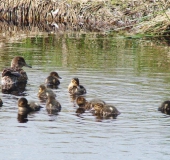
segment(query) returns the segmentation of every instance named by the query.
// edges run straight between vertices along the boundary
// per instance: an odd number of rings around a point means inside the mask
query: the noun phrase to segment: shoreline
[[[8,3],[4,0],[1,1],[0,8],[0,18],[1,22],[8,22],[9,24],[13,24],[17,26],[39,25],[40,24],[48,31],[55,30],[53,31],[69,29],[74,31],[79,30],[94,32],[113,32],[122,33],[126,35],[134,35],[141,34],[158,35],[162,36],[169,35],[170,17],[167,15],[170,15],[170,11],[168,9],[170,5],[170,1],[162,0],[162,3],[158,2],[155,0],[144,0],[140,1],[132,0],[113,0],[109,1],[99,0],[81,0],[81,3],[77,0],[68,0],[64,1],[54,0],[44,0],[40,1],[32,0],[24,0],[20,1],[16,0],[12,0]],[[1,31],[3,28],[1,26]]]

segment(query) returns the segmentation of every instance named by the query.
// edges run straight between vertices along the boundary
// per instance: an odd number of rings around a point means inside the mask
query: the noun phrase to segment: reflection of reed
[[[67,67],[68,63],[68,50],[66,42],[66,40],[64,37],[62,40],[62,56],[63,58],[62,63],[63,67]]]

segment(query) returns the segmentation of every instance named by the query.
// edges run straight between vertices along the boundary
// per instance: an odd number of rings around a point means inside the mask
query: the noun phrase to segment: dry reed
[[[159,20],[157,25],[149,25],[149,23],[152,23],[152,19],[156,20],[155,17],[160,16],[165,19],[164,25],[159,28],[166,30],[166,28],[169,24],[169,12],[166,12],[170,6],[170,1],[166,0],[143,0],[139,1],[135,0],[124,0],[98,1],[76,2],[78,1],[66,0],[64,1],[58,0],[2,0],[0,2],[0,21],[6,21],[11,22],[15,25],[20,26],[37,26],[35,25],[43,26],[48,31],[52,27],[56,30],[64,28],[66,29],[69,28],[73,30],[83,29],[93,31],[111,31],[126,30],[130,32],[142,32],[142,28],[146,32],[160,31],[152,27],[159,26]],[[151,27],[145,27],[149,26]]]

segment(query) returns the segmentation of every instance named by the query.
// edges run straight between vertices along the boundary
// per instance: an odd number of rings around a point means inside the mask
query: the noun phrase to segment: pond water
[[[99,35],[94,33],[88,34],[80,33],[56,34],[44,34],[13,40],[6,41],[1,36],[0,55],[0,68],[2,71],[4,67],[10,66],[11,59],[15,56],[23,56],[28,64],[32,65],[32,68],[23,67],[29,78],[25,92],[25,96],[29,101],[33,100],[40,103],[43,107],[38,113],[29,114],[27,123],[20,123],[18,119],[18,114],[17,101],[20,96],[0,93],[0,96],[4,103],[0,110],[0,122],[1,126],[0,137],[0,154],[2,160],[9,160],[24,159],[28,160],[37,159],[42,160],[51,159],[70,160],[79,159],[83,160],[90,159],[96,159],[100,160],[107,159],[111,159],[118,160],[123,159],[130,160],[134,159],[141,160],[168,160],[170,155],[169,151],[170,139],[170,117],[156,110],[161,103],[170,97],[170,51],[168,46],[158,45],[149,40],[133,39],[126,39],[122,37],[116,37],[112,35]],[[100,98],[109,103],[113,104],[121,113],[116,119],[99,119],[87,112],[79,116],[75,114],[77,107],[75,103],[70,97],[67,90],[68,85],[73,77],[78,77],[81,83],[87,90],[86,99]],[[51,71],[57,71],[62,78],[59,88],[54,90],[57,95],[57,100],[62,104],[62,111],[57,115],[49,115],[46,110],[45,104],[40,102],[37,96],[39,85],[44,83],[45,79]]]

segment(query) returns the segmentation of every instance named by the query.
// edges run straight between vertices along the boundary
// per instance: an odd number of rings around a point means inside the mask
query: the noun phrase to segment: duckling
[[[88,103],[84,97],[80,96],[78,98],[77,96],[76,102],[79,107],[80,108],[77,108],[76,112],[78,115],[84,113],[86,111],[86,107],[85,109],[87,103]]]
[[[49,94],[50,93],[47,93],[47,97],[48,97],[46,104],[46,108],[49,114],[50,113],[56,113],[61,111],[61,104],[56,100],[54,96]]]
[[[78,96],[80,97],[77,97],[76,101],[77,105],[81,108],[85,108],[85,107],[88,103],[86,99],[82,96]]]
[[[80,96],[76,99],[77,104],[79,107],[76,112],[77,113],[82,113],[80,112],[84,113],[86,111],[84,110],[89,110],[95,115],[103,117],[115,117],[121,113],[117,110],[117,108],[112,105],[108,104],[106,104],[103,100],[99,99],[92,99],[92,100],[88,102],[84,97]]]
[[[99,99],[95,98],[97,99],[94,99],[90,100],[86,106],[86,109],[89,110],[93,109],[94,107],[95,105],[97,110],[97,105],[99,108],[104,106],[106,104],[103,100]]]
[[[30,102],[28,105],[28,100],[25,98],[23,97],[19,99],[18,102],[18,114],[23,115],[24,114],[28,114],[30,112],[35,111],[39,111],[40,109],[41,108],[42,108],[40,105],[34,102]]]
[[[1,81],[2,85],[7,85],[20,82],[25,83],[27,83],[27,79],[28,79],[26,72],[21,68],[24,66],[31,68],[33,68],[30,65],[26,64],[25,59],[22,57],[21,57],[17,56],[19,57],[14,57],[11,62],[11,67],[9,68],[4,69],[2,72],[2,76]]]
[[[79,107],[76,111],[77,114],[81,114],[85,112],[87,110],[91,110],[92,112],[92,108],[95,106],[93,105],[102,105],[102,107],[105,103],[105,102],[99,99],[94,99],[88,102],[83,96],[79,96],[78,98],[77,96],[76,102]]]
[[[2,107],[3,103],[2,99],[0,97],[0,107]]]
[[[102,117],[117,117],[120,113],[117,109],[117,108],[112,105],[108,104],[103,105],[105,106],[97,106],[97,109],[95,104],[95,107],[94,105],[95,115],[98,115]]]
[[[47,93],[52,96],[56,97],[56,95],[51,89],[47,88],[46,87],[45,85],[41,85],[39,86],[38,97],[41,99],[47,99],[48,97],[47,98]]]
[[[60,83],[59,79],[62,79],[58,74],[57,72],[51,72],[49,76],[46,78],[45,83],[45,84],[50,85],[54,85],[58,86]]]
[[[84,88],[85,87],[79,84],[79,79],[77,78],[73,78],[71,81],[71,82],[68,87],[68,92],[72,95],[79,95],[86,94],[86,89]]]
[[[83,96],[79,96],[78,98],[77,96],[76,102],[79,107],[84,108],[87,110],[89,110],[93,108],[95,104],[96,106],[99,105],[99,106],[102,105],[102,107],[105,103],[103,100],[99,99],[93,99],[88,102]]]
[[[166,101],[164,101],[158,109],[158,111],[161,111],[162,113],[169,114],[170,116],[170,101],[168,100]]]

